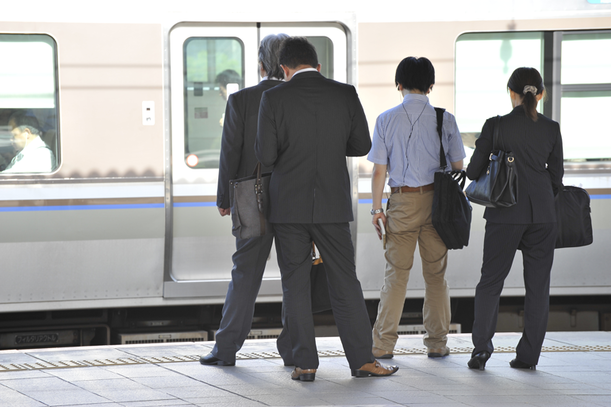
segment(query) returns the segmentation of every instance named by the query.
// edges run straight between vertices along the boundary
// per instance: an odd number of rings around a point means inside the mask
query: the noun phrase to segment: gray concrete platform
[[[394,376],[384,378],[352,378],[338,338],[318,338],[320,365],[314,382],[291,381],[290,374],[292,368],[284,367],[276,352],[274,340],[249,340],[242,349],[235,367],[202,366],[198,362],[199,355],[209,353],[213,342],[185,343],[0,351],[0,406],[21,407],[60,406],[115,407],[200,406],[507,406],[611,406],[611,332],[549,332],[546,338],[542,356],[536,372],[509,368],[508,362],[514,357],[514,348],[521,336],[516,333],[497,333],[494,342],[497,350],[487,364],[485,371],[469,370],[466,365],[472,349],[470,334],[452,334],[448,344],[453,354],[441,359],[428,359],[419,335],[400,336],[395,357],[389,362],[401,367]]]

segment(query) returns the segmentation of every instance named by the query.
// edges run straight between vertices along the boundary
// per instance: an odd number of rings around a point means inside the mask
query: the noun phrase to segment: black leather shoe
[[[200,357],[200,363],[203,365],[209,365],[228,366],[235,366],[235,362],[226,362],[218,358],[211,353],[208,354],[208,355]]]
[[[469,360],[468,365],[469,369],[474,369],[485,370],[485,366],[487,361],[490,357],[491,356],[490,352],[486,351],[483,351],[476,354]]]
[[[536,370],[536,365],[534,365],[528,364],[517,359],[512,359],[509,363],[512,368]]]
[[[291,375],[292,380],[309,381],[314,381],[315,379],[316,369],[302,369],[298,367],[296,367],[293,371]]]

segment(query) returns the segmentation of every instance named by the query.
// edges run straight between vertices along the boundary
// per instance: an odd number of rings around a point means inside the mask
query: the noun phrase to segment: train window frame
[[[51,35],[44,33],[8,33],[0,32],[0,49],[4,43],[6,48],[13,48],[12,57],[21,60],[19,53],[27,54],[27,59],[39,61],[30,70],[24,70],[21,63],[18,70],[11,71],[11,65],[6,65],[0,69],[0,84],[3,76],[7,76],[12,86],[8,87],[3,85],[2,89],[9,89],[4,95],[0,91],[0,133],[5,140],[0,146],[7,156],[12,155],[9,161],[4,156],[0,164],[4,167],[0,172],[0,177],[47,176],[57,172],[61,166],[60,101],[58,50],[58,43]],[[15,150],[15,145],[20,145],[19,140],[15,143],[15,129],[10,129],[9,120],[19,115],[29,126],[38,127],[41,136],[33,139],[30,135],[38,132],[28,130],[28,146],[35,146],[35,150],[29,149],[38,156],[52,161],[50,169],[21,170],[17,163],[24,157],[19,150],[11,152],[7,140],[11,138],[12,149]],[[21,127],[20,138],[26,131],[27,127]],[[25,89],[30,91],[16,92],[15,89]],[[31,92],[43,88],[43,92]],[[29,47],[19,45],[29,43]],[[5,168],[14,165],[13,169]]]
[[[562,100],[571,97],[611,97],[611,83],[594,84],[588,83],[575,83],[565,84],[561,83],[562,73],[562,48],[564,35],[569,36],[573,42],[579,34],[588,39],[597,34],[603,34],[611,37],[611,30],[561,30],[556,31],[510,31],[488,32],[470,32],[464,33],[457,37],[455,44],[455,108],[457,119],[465,146],[474,149],[474,144],[481,130],[473,131],[469,128],[465,129],[460,125],[461,107],[460,98],[458,94],[463,85],[459,83],[459,49],[458,44],[462,37],[466,36],[486,38],[516,35],[540,35],[542,39],[540,72],[543,78],[546,89],[546,96],[543,101],[539,103],[538,110],[548,117],[560,123],[564,141],[571,140],[571,133],[565,132],[576,127],[572,124],[570,127],[565,112],[565,122],[567,129],[562,126],[563,117]],[[598,169],[611,170],[611,143],[610,143],[605,157],[575,157],[579,152],[571,153],[570,142],[565,145],[565,170],[572,171],[579,171],[594,166]],[[597,150],[597,146],[593,143],[591,147],[579,148],[583,151],[592,151]],[[511,72],[499,81],[505,87]],[[482,125],[488,117],[481,116]],[[506,114],[509,109],[494,114]],[[584,139],[580,137],[580,143]]]
[[[239,37],[233,36],[193,36],[185,39],[183,46],[183,73],[184,109],[184,159],[187,166],[190,170],[207,169],[218,169],[220,152],[220,146],[224,116],[227,99],[231,93],[245,88],[245,44]],[[211,68],[206,60],[206,71],[205,75],[206,81],[190,81],[189,58],[190,54],[188,50],[189,46],[199,41],[212,42],[235,42],[239,47],[239,53],[231,55],[232,58],[238,57],[239,72],[234,69],[225,69],[213,67],[214,73],[211,72]],[[211,106],[201,107],[195,107],[193,113],[193,120],[203,118],[211,121],[204,123],[213,126],[218,122],[219,126],[211,137],[207,135],[213,131],[205,131],[202,138],[201,131],[193,132],[190,125],[189,91],[192,91],[193,97],[202,97],[209,93],[219,98],[224,98],[225,102],[220,101],[214,104],[216,108],[223,106],[217,113],[219,120],[209,117],[208,110]],[[193,150],[189,147],[198,139],[204,139],[208,138],[213,147],[216,138],[218,148]],[[237,82],[228,82],[225,86],[218,82],[219,76],[229,71],[238,75],[234,78]],[[215,62],[217,57],[226,54],[216,52],[212,58]],[[210,160],[201,160],[201,156],[213,157],[210,166]],[[207,60],[211,59],[207,53]],[[197,84],[202,84],[199,89]],[[202,86],[205,82],[208,86]],[[216,48],[216,45],[211,48]]]

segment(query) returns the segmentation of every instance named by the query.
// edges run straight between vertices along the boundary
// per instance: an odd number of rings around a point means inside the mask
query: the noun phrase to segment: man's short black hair
[[[17,111],[10,116],[8,123],[15,127],[20,129],[20,131],[24,131],[27,127],[33,135],[41,135],[40,125],[36,117],[32,113],[25,111]]]
[[[284,41],[280,53],[279,61],[281,65],[289,68],[294,69],[302,65],[307,65],[316,68],[318,65],[318,60],[315,48],[305,37],[290,37]]]
[[[405,90],[418,90],[426,94],[429,89],[435,82],[435,71],[431,61],[424,57],[417,58],[413,57],[405,57],[399,64],[396,71],[395,82],[397,86],[401,84]]]

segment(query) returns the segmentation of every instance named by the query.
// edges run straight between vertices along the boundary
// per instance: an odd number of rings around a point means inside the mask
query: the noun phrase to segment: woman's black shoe
[[[525,369],[536,370],[536,365],[534,365],[528,364],[517,359],[513,359],[513,360],[509,362],[510,366],[513,368]]]
[[[476,354],[470,359],[468,363],[468,367],[471,369],[476,369],[483,370],[485,369],[485,365],[487,361],[490,357],[491,356],[490,352],[486,351],[483,351]]]

